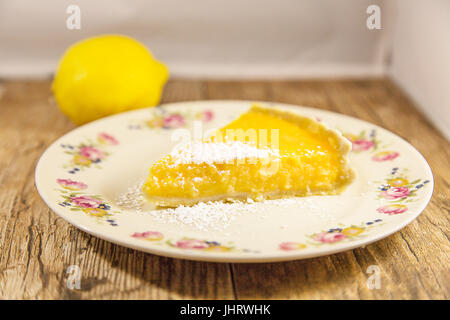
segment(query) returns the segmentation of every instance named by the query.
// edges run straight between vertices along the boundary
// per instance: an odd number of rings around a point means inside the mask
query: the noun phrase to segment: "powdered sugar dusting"
[[[236,220],[240,217],[253,216],[258,219],[265,219],[271,215],[275,211],[277,215],[277,220],[281,223],[279,227],[285,229],[292,226],[292,215],[282,214],[295,208],[296,214],[312,218],[331,222],[335,220],[334,212],[321,206],[325,197],[330,201],[333,201],[333,208],[340,210],[345,200],[332,196],[303,197],[295,197],[282,199],[258,201],[254,201],[250,199],[246,201],[226,202],[215,201],[205,202],[201,202],[192,206],[181,206],[174,208],[157,209],[153,210],[145,209],[146,201],[143,195],[142,189],[143,181],[130,187],[116,199],[116,204],[126,209],[144,215],[148,215],[154,218],[157,222],[170,225],[181,226],[187,226],[199,231],[221,231],[227,229]],[[281,211],[278,209],[287,209]]]
[[[222,230],[228,227],[233,220],[239,215],[255,213],[259,211],[250,199],[248,204],[241,202],[226,203],[222,202],[201,202],[193,206],[179,206],[175,208],[169,208],[157,210],[144,210],[145,199],[142,191],[143,181],[130,187],[116,199],[116,204],[126,209],[142,214],[147,214],[152,216],[158,221],[166,224],[179,225],[187,225],[201,231]]]
[[[158,211],[153,211],[149,213],[160,222],[171,224],[181,224],[188,225],[200,231],[218,231],[226,229],[236,217],[245,214],[254,214],[258,212],[254,205],[245,205],[241,202],[232,203],[214,202],[201,202],[193,206],[180,206],[176,208],[171,208]]]
[[[143,210],[144,200],[145,202],[144,196],[142,190],[144,182],[142,181],[136,184],[131,186],[115,200],[117,205],[130,210],[134,210],[140,214]]]
[[[237,141],[222,143],[205,143],[197,141],[183,146],[173,151],[171,155],[175,160],[175,165],[196,163],[197,164],[205,163],[209,164],[216,163],[224,163],[239,160],[261,158],[267,158],[272,156],[279,157],[279,153],[278,150],[273,150],[266,147],[262,148],[258,148],[249,144],[244,143]]]

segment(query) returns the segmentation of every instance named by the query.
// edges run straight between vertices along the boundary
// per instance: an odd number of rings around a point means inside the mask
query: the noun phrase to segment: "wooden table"
[[[435,191],[431,202],[422,215],[407,227],[391,236],[366,247],[329,256],[292,262],[257,264],[230,264],[194,262],[156,256],[118,246],[89,235],[68,224],[51,211],[39,197],[34,184],[34,171],[38,158],[53,141],[75,127],[57,108],[51,99],[50,82],[0,81],[0,298],[29,299],[291,299],[449,299],[449,187],[450,181],[449,158],[449,143],[415,107],[411,101],[388,79],[377,80],[236,82],[222,81],[172,80],[166,87],[163,102],[209,99],[241,99],[274,101],[311,106],[334,111],[366,120],[388,129],[401,136],[414,145],[429,161],[435,175]],[[74,264],[81,267],[81,290],[71,290],[66,287],[66,267]],[[366,283],[369,276],[366,272],[369,265],[378,265],[381,269],[381,290],[369,290]]]

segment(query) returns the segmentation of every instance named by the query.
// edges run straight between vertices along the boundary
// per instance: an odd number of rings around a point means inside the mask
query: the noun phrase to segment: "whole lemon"
[[[163,87],[168,78],[168,71],[165,65],[155,60],[145,46],[133,39],[122,35],[104,35],[81,41],[71,46],[62,57],[53,82],[52,87],[56,100],[61,110],[76,124],[82,124],[109,115],[128,110],[157,105],[160,100]]]

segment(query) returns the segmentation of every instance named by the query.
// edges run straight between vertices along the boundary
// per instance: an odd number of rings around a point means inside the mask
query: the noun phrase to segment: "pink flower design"
[[[324,243],[334,243],[342,240],[346,238],[346,235],[342,233],[338,232],[323,232],[316,235],[315,234],[314,240]]]
[[[372,158],[372,160],[379,162],[385,161],[392,160],[398,157],[400,153],[396,152],[390,151],[385,151],[375,154]]]
[[[183,240],[180,240],[176,242],[175,246],[179,248],[186,249],[204,249],[208,247],[208,244],[203,241],[199,240],[191,239],[187,239]]]
[[[185,121],[182,115],[178,114],[173,114],[165,117],[164,116],[163,123],[163,127],[168,128],[177,128],[183,126],[185,123]]]
[[[96,199],[89,196],[78,196],[76,197],[71,197],[71,201],[73,202],[78,206],[84,208],[96,208],[103,202],[100,200]]]
[[[142,239],[154,241],[163,239],[163,234],[159,232],[155,231],[144,231],[146,232],[139,233],[137,232],[132,235],[132,237],[140,239]]]
[[[203,121],[208,122],[212,120],[214,116],[213,112],[209,110],[204,110],[206,111],[201,112],[198,114],[198,118]]]
[[[84,157],[93,161],[99,160],[104,158],[105,156],[104,152],[100,150],[93,147],[87,146],[80,148],[79,154]]]
[[[63,187],[67,189],[74,190],[78,190],[85,189],[88,187],[85,183],[74,181],[73,181],[70,179],[56,179],[57,183],[61,185]]]
[[[378,208],[377,211],[378,212],[390,215],[400,214],[406,212],[408,209],[406,205],[396,204],[392,205],[389,205]]]
[[[279,245],[279,249],[287,251],[296,250],[306,248],[306,245],[302,244],[303,243],[291,242],[284,242]]]
[[[393,200],[407,197],[410,193],[410,190],[406,187],[394,187],[380,193],[381,196],[388,200]]]
[[[98,138],[99,142],[106,144],[112,145],[116,145],[120,143],[112,136],[104,132],[98,134]]]
[[[352,141],[352,150],[355,151],[365,151],[371,149],[376,144],[372,141],[368,140],[355,140],[357,141]]]

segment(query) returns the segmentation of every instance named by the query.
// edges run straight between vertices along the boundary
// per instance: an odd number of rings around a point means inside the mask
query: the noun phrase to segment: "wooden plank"
[[[14,81],[0,83],[0,298],[37,299],[91,298],[110,299],[215,299],[252,298],[275,299],[354,299],[389,298],[448,299],[449,207],[449,143],[424,117],[394,84],[384,79],[367,80],[293,81],[205,81],[171,80],[164,91],[163,102],[209,99],[238,99],[272,101],[305,105],[347,114],[375,123],[404,137],[423,153],[432,167],[435,177],[435,192],[431,203],[420,217],[400,232],[366,247],[326,257],[291,262],[263,264],[225,264],[194,262],[155,256],[118,246],[88,235],[69,225],[49,210],[35,190],[33,176],[37,160],[49,144],[75,126],[58,111],[50,96],[49,81],[33,82]],[[74,264],[79,265],[82,273],[82,290],[69,290],[66,286],[66,267]],[[369,265],[378,265],[381,269],[382,289],[369,291],[366,284],[368,275],[366,271]]]

